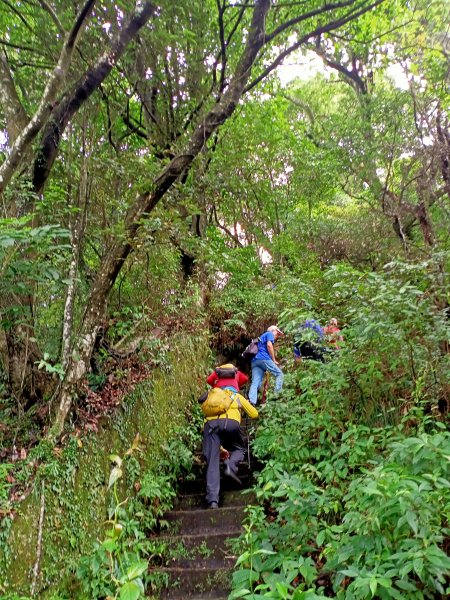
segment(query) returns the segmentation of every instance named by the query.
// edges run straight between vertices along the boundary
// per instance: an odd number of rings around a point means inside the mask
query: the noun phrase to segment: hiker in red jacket
[[[212,387],[219,387],[225,389],[232,389],[232,391],[240,392],[240,388],[248,382],[248,376],[243,373],[231,364],[225,364],[214,370],[208,377],[206,381]]]
[[[330,349],[337,350],[340,348],[339,343],[343,341],[343,337],[341,331],[338,326],[338,322],[336,318],[331,318],[328,323],[323,329],[325,336],[326,342]]]

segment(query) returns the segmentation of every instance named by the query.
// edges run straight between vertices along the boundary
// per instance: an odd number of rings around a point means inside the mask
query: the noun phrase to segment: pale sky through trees
[[[304,55],[298,53],[292,56],[282,65],[278,66],[277,73],[282,85],[286,86],[296,78],[307,80],[312,78],[320,72],[326,77],[330,77],[331,69],[325,67],[322,60],[313,52],[308,52]],[[387,69],[387,75],[391,78],[395,86],[404,90],[408,89],[409,85],[404,69],[401,64],[397,63],[390,65]]]

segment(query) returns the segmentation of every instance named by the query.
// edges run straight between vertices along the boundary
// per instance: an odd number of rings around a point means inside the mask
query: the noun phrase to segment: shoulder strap
[[[234,401],[234,399],[237,403],[239,408],[242,408],[242,406],[241,402],[239,398],[240,394],[237,392],[233,392],[230,390],[225,390],[230,396],[231,400]],[[230,404],[230,406],[229,409],[231,406]]]

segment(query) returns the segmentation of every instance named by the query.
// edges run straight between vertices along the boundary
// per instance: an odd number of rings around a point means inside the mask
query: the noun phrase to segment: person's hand
[[[228,460],[230,456],[229,451],[226,449],[222,447],[220,449],[220,459],[223,460]]]

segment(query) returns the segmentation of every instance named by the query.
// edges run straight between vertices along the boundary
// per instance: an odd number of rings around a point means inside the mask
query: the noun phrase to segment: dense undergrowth
[[[442,423],[420,418],[416,428],[403,423],[398,426],[368,427],[348,420],[342,407],[320,395],[316,402],[304,394],[268,405],[254,445],[254,453],[267,463],[258,478],[256,493],[261,505],[249,509],[245,534],[241,541],[243,549],[234,578],[233,598],[260,598],[293,599],[334,597],[339,598],[439,598],[449,593],[450,571],[448,518],[450,513],[450,436]],[[418,408],[414,416],[422,417]]]
[[[286,377],[282,397],[264,407],[253,450],[265,465],[255,489],[260,504],[249,509],[245,533],[238,546],[240,555],[234,577],[233,598],[269,598],[283,600],[321,597],[352,598],[439,598],[448,593],[450,568],[448,556],[450,499],[448,408],[449,336],[445,286],[439,279],[443,256],[416,264],[393,262],[380,272],[365,273],[341,264],[324,272],[312,265],[301,276],[268,266],[264,278],[243,284],[249,273],[233,271],[225,288],[218,290],[209,298],[208,314],[215,351],[233,361],[245,342],[273,322],[279,322],[286,333],[277,350]],[[156,593],[165,581],[146,566],[163,560],[164,547],[150,534],[162,526],[161,516],[170,507],[179,474],[188,470],[202,429],[192,405],[212,360],[207,336],[202,327],[192,327],[191,335],[172,338],[170,347],[158,346],[150,380],[139,382],[95,433],[87,434],[68,428],[68,434],[57,446],[44,442],[34,445],[22,460],[1,465],[0,499],[5,516],[2,521],[2,600],[28,598],[35,580],[35,595],[51,600],[102,598],[137,598]],[[324,363],[293,363],[292,345],[302,320],[312,316],[323,322],[336,315],[343,327],[344,341],[339,352]],[[38,546],[39,517],[44,497],[45,502],[39,576],[34,578]],[[10,500],[13,487],[26,494],[25,501]]]
[[[327,295],[336,294],[335,312],[343,316],[345,343],[325,363],[306,361],[295,365],[288,345],[283,346],[284,367],[287,374],[281,399],[270,401],[262,411],[262,418],[252,450],[265,465],[254,489],[261,504],[249,508],[244,534],[238,544],[239,557],[230,598],[295,600],[331,597],[348,600],[368,598],[422,599],[446,597],[450,592],[450,528],[450,434],[448,430],[448,321],[433,291],[430,265],[414,266],[395,264],[389,266],[389,277],[381,273],[362,274],[347,268],[333,268],[325,275],[330,287]],[[285,310],[281,320],[286,331],[294,333],[305,316],[312,314],[305,304]]]

